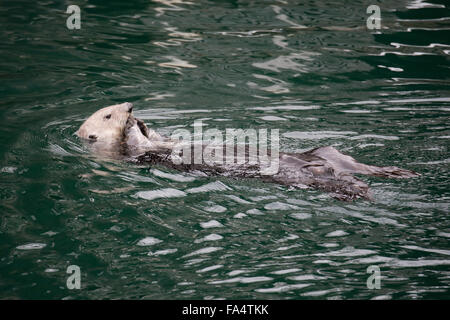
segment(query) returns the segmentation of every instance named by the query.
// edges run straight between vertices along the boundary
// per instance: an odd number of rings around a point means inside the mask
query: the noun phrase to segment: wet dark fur
[[[189,172],[199,171],[211,175],[244,178],[258,178],[266,181],[299,188],[309,187],[329,192],[335,198],[340,200],[349,201],[360,198],[371,199],[368,185],[361,180],[353,176],[353,174],[363,174],[382,177],[395,178],[407,178],[420,176],[415,172],[395,167],[379,167],[361,164],[350,157],[341,153],[332,147],[319,147],[303,153],[280,153],[280,163],[279,172],[274,175],[261,175],[259,165],[250,165],[247,161],[243,164],[230,166],[225,164],[219,165],[196,164],[192,161],[188,164],[175,164],[172,160],[172,151],[167,149],[147,152],[132,159],[132,161],[140,164],[161,165],[180,171]],[[191,156],[195,153],[192,145]]]

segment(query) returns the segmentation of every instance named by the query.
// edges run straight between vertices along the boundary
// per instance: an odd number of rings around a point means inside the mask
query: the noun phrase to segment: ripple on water
[[[152,237],[147,237],[138,241],[137,245],[140,246],[151,246],[162,242],[162,240]]]
[[[180,174],[173,174],[165,172],[155,169],[154,169],[151,171],[153,175],[163,178],[178,182],[190,182],[195,180],[196,178],[191,176],[187,176]]]
[[[338,247],[340,245],[337,243],[323,243],[318,245],[328,248]]]
[[[287,121],[287,119],[281,117],[275,116],[264,116],[260,117],[262,120],[269,121]]]
[[[167,62],[159,63],[158,65],[162,67],[178,69],[181,68],[195,68],[198,66],[188,63],[188,62],[183,60],[176,57],[171,56],[167,56],[165,57],[171,60]]]
[[[204,222],[200,223],[201,227],[205,229],[212,228],[220,228],[224,226],[219,222],[216,220],[211,220],[207,222]]]
[[[297,111],[307,110],[311,110],[320,109],[320,105],[275,105],[277,106],[273,106],[255,107],[251,109],[258,110],[268,111],[279,110],[294,111],[299,110]]]
[[[252,64],[255,67],[271,71],[277,72],[281,72],[282,70],[297,71],[301,73],[306,73],[310,71],[306,64],[298,61],[313,61],[312,57],[316,56],[321,54],[316,52],[301,51],[300,53],[291,53],[288,55],[282,55],[278,57],[268,61],[264,62],[256,62]]]
[[[340,237],[348,235],[348,233],[343,230],[337,230],[326,234],[325,237]]]
[[[399,137],[395,136],[376,135],[374,134],[362,134],[364,135],[360,135],[348,138],[351,140],[372,139],[391,140],[399,140]]]
[[[443,237],[450,238],[450,233],[446,232],[437,232],[437,235]]]
[[[362,256],[367,255],[374,254],[377,252],[373,250],[363,249],[357,249],[353,247],[349,246],[346,247],[340,250],[327,252],[325,253],[317,253],[312,255],[317,256],[326,256],[345,257]]]
[[[273,274],[280,275],[289,274],[287,273],[292,273],[297,272],[302,270],[297,268],[296,268],[293,268],[289,269],[284,269],[270,272]]]
[[[248,201],[243,199],[240,197],[233,195],[224,195],[228,198],[229,198],[234,201],[241,204],[250,204],[252,203]]]
[[[292,131],[294,132],[289,132],[281,134],[285,137],[297,139],[308,140],[316,140],[334,138],[349,138],[346,136],[350,135],[354,135],[358,133],[357,132],[349,131],[311,131],[307,132],[297,131]]]
[[[41,249],[47,246],[46,245],[45,243],[29,243],[27,244],[22,245],[15,247],[19,250],[34,250]]]
[[[220,205],[212,205],[214,206],[206,207],[203,209],[206,211],[216,213],[221,213],[227,211],[227,208]]]
[[[280,202],[271,202],[273,203],[269,203],[264,206],[264,209],[269,210],[285,210],[300,209],[299,207],[291,204],[288,204]]]
[[[263,293],[279,293],[298,289],[302,289],[307,287],[311,285],[312,284],[305,283],[303,284],[296,284],[284,285],[271,288],[263,288],[255,289],[256,292]]]
[[[334,214],[339,213],[340,213],[356,218],[375,223],[383,225],[391,225],[402,228],[406,227],[406,225],[398,222],[397,220],[391,218],[383,217],[379,217],[373,216],[373,214],[369,215],[363,214],[358,211],[354,210],[350,210],[346,208],[324,207],[319,210]]]
[[[289,280],[300,281],[321,280],[323,280],[327,278],[311,274],[304,274],[306,275],[292,276],[288,277]]]
[[[271,281],[274,279],[269,277],[263,276],[258,276],[256,277],[237,277],[223,280],[219,280],[209,281],[210,284],[217,284],[236,283],[241,283],[243,284],[260,282],[267,281]]]
[[[198,255],[206,254],[221,250],[224,248],[220,247],[206,247],[192,252],[183,256],[184,257],[188,257]]]
[[[250,81],[247,82],[247,85],[251,88],[273,93],[276,94],[288,93],[290,90],[288,87],[288,83],[282,80],[273,77],[262,75],[256,74],[252,74],[255,78],[267,81],[271,83],[273,83],[273,85],[265,86],[261,86],[254,82]]]
[[[154,252],[150,252],[146,255],[151,256],[167,255],[169,254],[175,253],[179,250],[175,248],[172,249],[168,249],[160,250]]]
[[[14,173],[17,169],[17,167],[2,167],[0,171],[0,172],[5,173]]]
[[[290,215],[292,217],[298,220],[304,220],[312,217],[312,215],[308,213],[294,213]]]
[[[195,271],[198,273],[203,273],[215,270],[223,267],[223,265],[214,265],[212,266],[206,267],[202,269]]]
[[[210,234],[200,239],[197,239],[193,242],[196,243],[200,243],[206,241],[217,241],[223,239],[223,236],[222,236],[218,234]]]
[[[299,238],[299,236],[295,234],[288,234],[287,236],[280,239],[275,242],[280,243],[281,243],[292,240],[295,240]]]
[[[232,189],[223,183],[219,181],[215,181],[215,182],[208,183],[199,187],[196,187],[185,190],[188,193],[197,193],[215,191],[221,191],[232,190]]]
[[[256,208],[252,209],[250,209],[246,211],[247,214],[254,215],[264,215],[264,213],[258,209]]]
[[[386,261],[386,266],[388,266],[394,268],[420,268],[424,267],[441,266],[445,266],[450,265],[450,260],[446,259],[438,260],[439,259],[426,260],[428,259],[418,260],[409,260],[393,259],[387,262]]]
[[[317,297],[325,295],[331,293],[340,291],[338,290],[340,289],[332,288],[334,289],[320,290],[312,291],[303,293],[301,294],[302,296]]]
[[[147,200],[152,200],[160,198],[169,198],[182,197],[186,196],[186,193],[182,191],[172,188],[166,188],[164,189],[148,191],[140,191],[135,194],[135,197],[140,198]]]
[[[450,250],[439,249],[427,248],[423,248],[418,246],[412,245],[407,245],[403,246],[399,246],[406,249],[407,249],[420,251],[434,253],[445,255],[450,255]]]

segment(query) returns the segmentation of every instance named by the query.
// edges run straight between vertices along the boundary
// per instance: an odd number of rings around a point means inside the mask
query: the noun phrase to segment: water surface
[[[449,112],[450,13],[447,1],[381,1],[380,5],[382,17],[381,30],[368,30],[366,25],[368,1],[251,1],[98,1],[76,1],[81,9],[81,30],[66,29],[66,1],[34,1],[2,1],[0,8],[0,143],[0,297],[6,299],[231,299],[414,299],[449,298],[450,273]],[[280,129],[282,151],[297,152],[330,144],[362,162],[380,166],[393,165],[420,172],[422,177],[411,180],[389,180],[362,176],[372,189],[374,201],[341,202],[318,190],[296,190],[251,179],[212,178],[101,159],[89,154],[73,134],[85,119],[98,108],[127,101],[134,103],[136,115],[164,135],[178,128],[192,129],[193,120],[202,119],[206,128],[257,128]],[[80,291],[66,288],[68,265],[79,265],[82,274]],[[381,289],[369,290],[366,285],[368,267],[374,265],[381,269]]]

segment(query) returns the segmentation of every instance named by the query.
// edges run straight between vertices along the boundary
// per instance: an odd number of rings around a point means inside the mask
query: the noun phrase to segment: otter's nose
[[[133,104],[131,103],[126,102],[125,105],[127,109],[127,112],[131,113],[133,109]]]

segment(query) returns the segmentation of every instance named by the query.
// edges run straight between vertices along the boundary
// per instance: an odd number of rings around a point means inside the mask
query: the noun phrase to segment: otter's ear
[[[88,137],[90,141],[94,141],[93,142],[97,140],[97,136],[95,135],[89,135]]]

